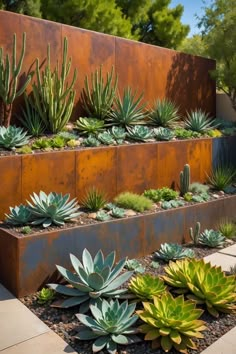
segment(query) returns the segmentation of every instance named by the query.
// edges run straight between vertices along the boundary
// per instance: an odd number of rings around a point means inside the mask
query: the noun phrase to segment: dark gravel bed
[[[75,351],[80,354],[92,354],[92,341],[80,341],[75,338],[80,324],[75,314],[79,312],[79,308],[75,307],[70,309],[60,309],[52,307],[49,305],[39,305],[37,301],[37,293],[20,299],[28,308],[56,333],[65,340],[68,344],[72,346]],[[200,319],[206,321],[208,329],[203,332],[204,338],[194,340],[198,347],[198,350],[193,350],[189,349],[189,354],[200,353],[236,325],[236,316],[232,314],[221,314],[217,319],[205,312]],[[139,343],[128,346],[119,346],[118,354],[162,354],[165,352],[161,349],[151,349],[150,341],[142,341]],[[145,272],[152,274],[163,274],[166,263],[160,261],[158,269],[155,269],[150,265],[153,260],[157,261],[153,255],[149,255],[138,260],[145,268]],[[201,258],[216,252],[219,249],[214,249],[199,247],[195,247],[191,246],[195,253],[197,258]],[[168,353],[177,354],[177,350],[172,350]],[[100,354],[105,354],[105,351],[101,351]],[[183,247],[190,247],[188,244]],[[232,240],[230,244],[235,243]]]

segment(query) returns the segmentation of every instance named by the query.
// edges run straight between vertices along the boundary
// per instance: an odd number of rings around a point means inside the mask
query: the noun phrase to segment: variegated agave
[[[203,338],[201,331],[206,330],[205,322],[198,319],[204,311],[194,307],[196,306],[191,300],[185,301],[183,295],[175,298],[174,299],[170,293],[165,293],[159,298],[154,296],[154,303],[145,302],[143,303],[144,309],[136,312],[145,323],[138,328],[145,334],[145,340],[152,340],[152,348],[162,347],[165,352],[169,352],[173,347],[177,350],[183,353],[187,353],[187,348],[197,349],[197,348],[191,337],[199,338]]]
[[[76,217],[79,215],[77,201],[74,199],[69,201],[70,196],[71,195],[67,194],[63,196],[60,192],[59,194],[52,192],[47,195],[41,190],[38,196],[35,192],[31,198],[33,203],[27,201],[28,205],[28,208],[35,220],[31,223],[34,225],[43,225],[43,227],[47,227],[52,224],[59,225],[64,225],[64,222]]]
[[[217,318],[220,312],[231,312],[236,310],[236,297],[235,276],[226,276],[220,267],[213,266],[209,263],[205,263],[204,260],[191,259],[185,259],[187,260],[176,261],[176,263],[172,262],[165,268],[166,276],[163,276],[164,281],[169,285],[178,288],[183,292],[191,292],[192,294],[187,297],[195,301],[200,304],[205,304],[209,313]]]
[[[67,308],[84,303],[80,310],[81,312],[85,312],[88,308],[91,299],[95,301],[100,297],[116,297],[127,292],[127,289],[117,289],[132,276],[133,272],[126,272],[120,275],[120,274],[126,263],[126,259],[121,259],[114,267],[115,257],[115,252],[111,252],[105,259],[101,250],[96,253],[94,260],[86,248],[82,255],[82,262],[75,256],[71,254],[70,257],[75,273],[74,273],[60,266],[56,266],[59,272],[69,284],[69,286],[57,284],[48,284],[49,287],[62,294],[70,297],[62,302],[59,307]]]
[[[81,314],[76,315],[80,322],[82,322],[86,327],[80,330],[76,338],[83,340],[88,340],[95,339],[92,348],[93,353],[100,352],[103,348],[107,349],[108,353],[115,354],[117,353],[117,344],[122,345],[126,345],[140,341],[140,339],[135,335],[137,332],[137,328],[132,327],[138,319],[138,315],[133,315],[135,308],[135,304],[128,305],[128,301],[124,301],[121,305],[117,300],[111,300],[109,301],[98,299],[96,305],[90,305],[91,312],[94,318]]]

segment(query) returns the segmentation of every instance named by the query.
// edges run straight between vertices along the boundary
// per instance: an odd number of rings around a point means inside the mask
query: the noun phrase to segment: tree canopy
[[[17,1],[11,0],[0,0],[0,8],[7,10],[34,16],[96,31],[119,36],[131,39],[135,39],[143,42],[175,49],[187,35],[189,31],[189,26],[182,24],[181,19],[184,9],[182,5],[171,8],[171,0],[95,0],[21,0]]]

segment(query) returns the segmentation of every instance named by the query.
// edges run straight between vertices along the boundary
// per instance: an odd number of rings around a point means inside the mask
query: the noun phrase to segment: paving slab
[[[0,289],[1,298],[0,305],[0,351],[9,347],[17,344],[39,335],[51,330],[37,317],[25,306],[17,299],[12,296],[6,289],[1,286]]]
[[[201,354],[235,354],[236,352],[235,348],[236,346],[236,327],[232,329],[202,352]]]
[[[10,347],[2,351],[1,354],[44,354],[48,353],[53,354],[63,354],[67,353],[72,354],[78,354],[73,349],[56,334],[51,331],[50,332],[42,334],[38,336],[31,339]]]
[[[218,251],[220,253],[226,254],[229,255],[236,257],[236,244],[233,245]]]
[[[205,262],[209,262],[209,260],[212,265],[221,266],[223,271],[230,271],[230,268],[236,264],[236,258],[233,256],[232,256],[217,252],[204,258]]]

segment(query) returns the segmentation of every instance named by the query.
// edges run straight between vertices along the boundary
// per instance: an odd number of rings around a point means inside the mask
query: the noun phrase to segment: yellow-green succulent
[[[144,274],[146,275],[139,275],[134,278],[130,280],[129,290],[133,293],[141,300],[152,300],[153,296],[160,296],[166,291],[166,287],[163,281],[159,277],[155,277],[149,274]]]

